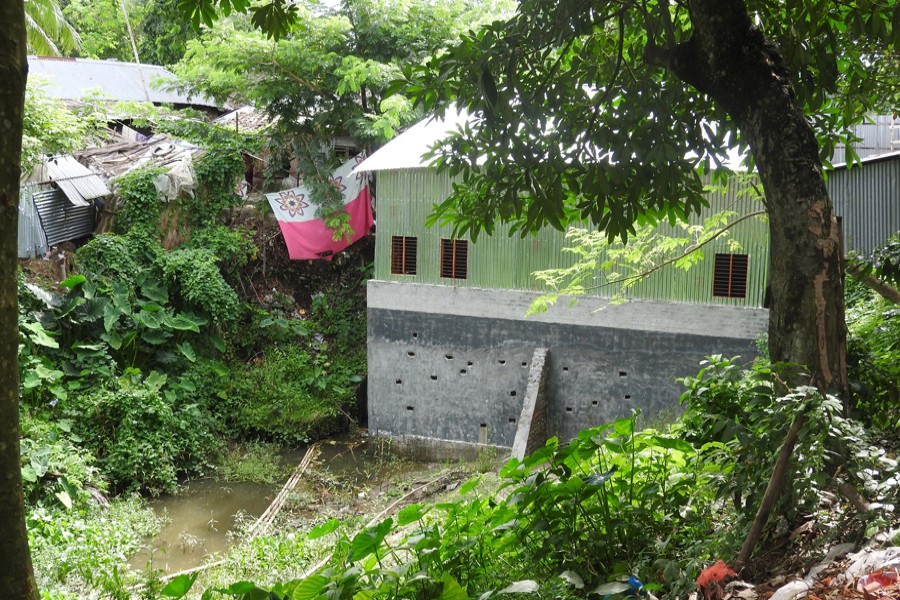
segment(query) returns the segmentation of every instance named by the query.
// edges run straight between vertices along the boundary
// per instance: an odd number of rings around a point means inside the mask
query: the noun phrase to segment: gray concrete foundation
[[[412,439],[422,438],[481,446],[513,447],[536,347],[548,348],[546,433],[568,441],[584,428],[609,423],[638,407],[649,418],[679,413],[680,377],[697,373],[701,359],[713,353],[750,359],[755,355],[755,341],[765,333],[768,311],[730,306],[637,301],[612,306],[600,298],[585,298],[574,306],[553,306],[549,312],[525,318],[525,312],[537,293],[374,281],[368,285],[368,425],[373,434]]]

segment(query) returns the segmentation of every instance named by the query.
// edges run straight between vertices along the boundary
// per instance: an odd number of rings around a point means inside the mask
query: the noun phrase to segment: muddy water
[[[152,558],[152,566],[169,574],[197,566],[225,555],[232,544],[237,524],[242,520],[252,523],[264,512],[281,488],[281,484],[272,486],[243,482],[224,482],[212,480],[191,481],[176,495],[150,500],[151,508],[170,521],[150,543],[151,547],[135,556],[130,562],[133,568],[142,570]],[[429,470],[427,466],[385,459],[384,449],[368,440],[346,438],[322,442],[317,456],[306,476],[297,487],[297,491],[316,498],[310,509],[337,501],[355,512],[366,512],[373,497],[379,495],[382,488],[414,471]],[[299,465],[307,448],[286,449],[280,458],[290,465]],[[310,480],[316,479],[311,470],[330,475],[327,481],[310,486]],[[336,487],[345,491],[336,495]]]
[[[211,555],[224,555],[232,543],[231,532],[235,531],[240,518],[251,522],[263,513],[277,494],[279,487],[245,482],[224,482],[212,480],[201,480],[188,482],[178,495],[161,497],[150,501],[151,508],[170,521],[150,543],[151,547],[137,554],[130,562],[132,568],[143,570],[151,559],[153,568],[171,573],[203,564]]]

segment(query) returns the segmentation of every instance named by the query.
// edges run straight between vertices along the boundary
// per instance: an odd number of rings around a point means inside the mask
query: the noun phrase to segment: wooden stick
[[[773,471],[750,530],[742,546],[735,563],[735,570],[739,570],[750,558],[761,537],[771,511],[775,504],[784,485],[792,453],[797,441],[801,429],[806,419],[805,413],[801,413],[796,417],[789,430],[782,445]]]

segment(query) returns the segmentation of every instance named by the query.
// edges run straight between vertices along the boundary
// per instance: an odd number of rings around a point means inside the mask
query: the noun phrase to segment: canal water
[[[280,490],[284,482],[274,485],[204,479],[185,483],[178,494],[151,499],[148,504],[168,522],[153,539],[148,541],[147,547],[130,560],[132,568],[143,571],[150,563],[153,569],[160,569],[169,574],[195,567],[224,556],[237,540],[237,534],[263,514]],[[314,506],[329,502],[329,497],[349,498],[347,508],[365,512],[371,495],[400,478],[418,471],[428,472],[432,466],[414,464],[389,457],[385,451],[368,440],[340,439],[320,443],[317,456],[295,490],[309,497],[315,496]],[[307,448],[284,450],[281,458],[293,468],[300,464]],[[331,494],[335,485],[344,490],[345,494]],[[316,484],[311,486],[307,483],[315,478]],[[315,477],[315,471],[327,477]]]

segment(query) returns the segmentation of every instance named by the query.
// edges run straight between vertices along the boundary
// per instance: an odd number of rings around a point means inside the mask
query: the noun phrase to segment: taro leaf
[[[130,288],[125,284],[121,282],[116,282],[111,285],[113,303],[118,310],[124,313],[130,311]]]
[[[30,460],[30,464],[37,478],[41,478],[46,474],[49,463],[49,455],[50,449],[46,447],[40,447],[31,454]]]
[[[422,504],[413,504],[401,510],[398,516],[398,526],[403,526],[421,519],[428,511],[428,509],[422,510]]]
[[[168,332],[157,329],[152,329],[142,333],[141,340],[146,343],[153,345],[160,345],[166,342],[170,336]]]
[[[123,313],[115,303],[104,305],[104,328],[106,332],[110,332],[120,317]]]
[[[196,362],[197,356],[195,350],[189,342],[185,341],[177,344],[177,347],[181,354],[191,362]]]
[[[116,331],[111,331],[106,334],[100,337],[109,344],[109,346],[115,350],[120,350],[123,345],[123,340],[120,334]]]
[[[390,531],[393,524],[393,518],[387,518],[375,527],[367,528],[356,535],[351,542],[351,551],[348,557],[348,562],[354,562],[366,557],[376,552],[381,543]]]
[[[65,508],[71,510],[73,506],[72,498],[67,491],[63,490],[55,493],[55,496],[58,498]]]
[[[191,575],[184,574],[177,576],[170,581],[160,592],[161,595],[172,598],[183,598],[191,589],[200,572],[196,572]]]
[[[501,594],[524,593],[535,593],[539,588],[538,583],[532,580],[522,580],[510,584],[499,592]]]
[[[150,310],[146,304],[142,309],[142,310],[134,314],[133,318],[136,322],[145,326],[151,329],[159,329],[163,321],[163,315],[156,311]]]
[[[615,434],[622,436],[631,436],[634,432],[634,417],[626,417],[616,420],[613,427]]]
[[[145,384],[154,392],[158,392],[166,383],[168,376],[167,374],[161,374],[153,369],[145,378]]]
[[[88,281],[84,275],[77,274],[69,277],[63,281],[59,283],[60,286],[72,289]]]
[[[164,304],[169,301],[169,297],[167,289],[157,281],[152,280],[148,278],[144,280],[141,286],[141,291],[145,297],[158,303]]]
[[[458,582],[448,573],[444,572],[442,577],[443,587],[439,600],[468,600],[468,595],[464,588],[460,586]]]
[[[617,581],[602,584],[593,590],[593,593],[605,596],[610,595],[623,593],[627,591],[631,591],[632,587],[628,583]]]
[[[566,570],[559,575],[560,578],[568,584],[578,589],[583,589],[585,586],[584,582],[580,575],[570,570]]]
[[[329,583],[329,579],[323,575],[313,575],[305,579],[294,588],[292,598],[295,600],[313,600],[321,596],[325,587]]]
[[[34,344],[50,348],[59,348],[59,344],[48,333],[40,323],[36,322],[25,322],[20,326],[32,333],[28,335],[29,338]]]
[[[24,389],[28,390],[36,388],[40,386],[42,382],[42,380],[34,370],[27,370],[23,375],[22,380],[22,384]]]
[[[212,344],[214,348],[220,352],[225,353],[226,347],[224,340],[218,335],[213,335],[209,339]]]
[[[336,519],[330,519],[330,520],[313,528],[308,535],[308,540],[313,540],[325,536],[335,531],[340,526],[340,522]]]
[[[84,310],[83,317],[84,321],[91,322],[96,321],[105,315],[106,307],[111,303],[108,299],[103,297],[91,299],[84,304]]]
[[[362,590],[353,595],[353,600],[371,600],[375,595],[373,590]]]
[[[164,318],[164,323],[173,329],[181,331],[191,331],[196,333],[200,333],[200,326],[205,325],[207,321],[190,313],[182,313],[175,315],[166,314]]]
[[[22,480],[29,482],[38,482],[38,477],[36,473],[31,465],[26,465],[21,468]]]

